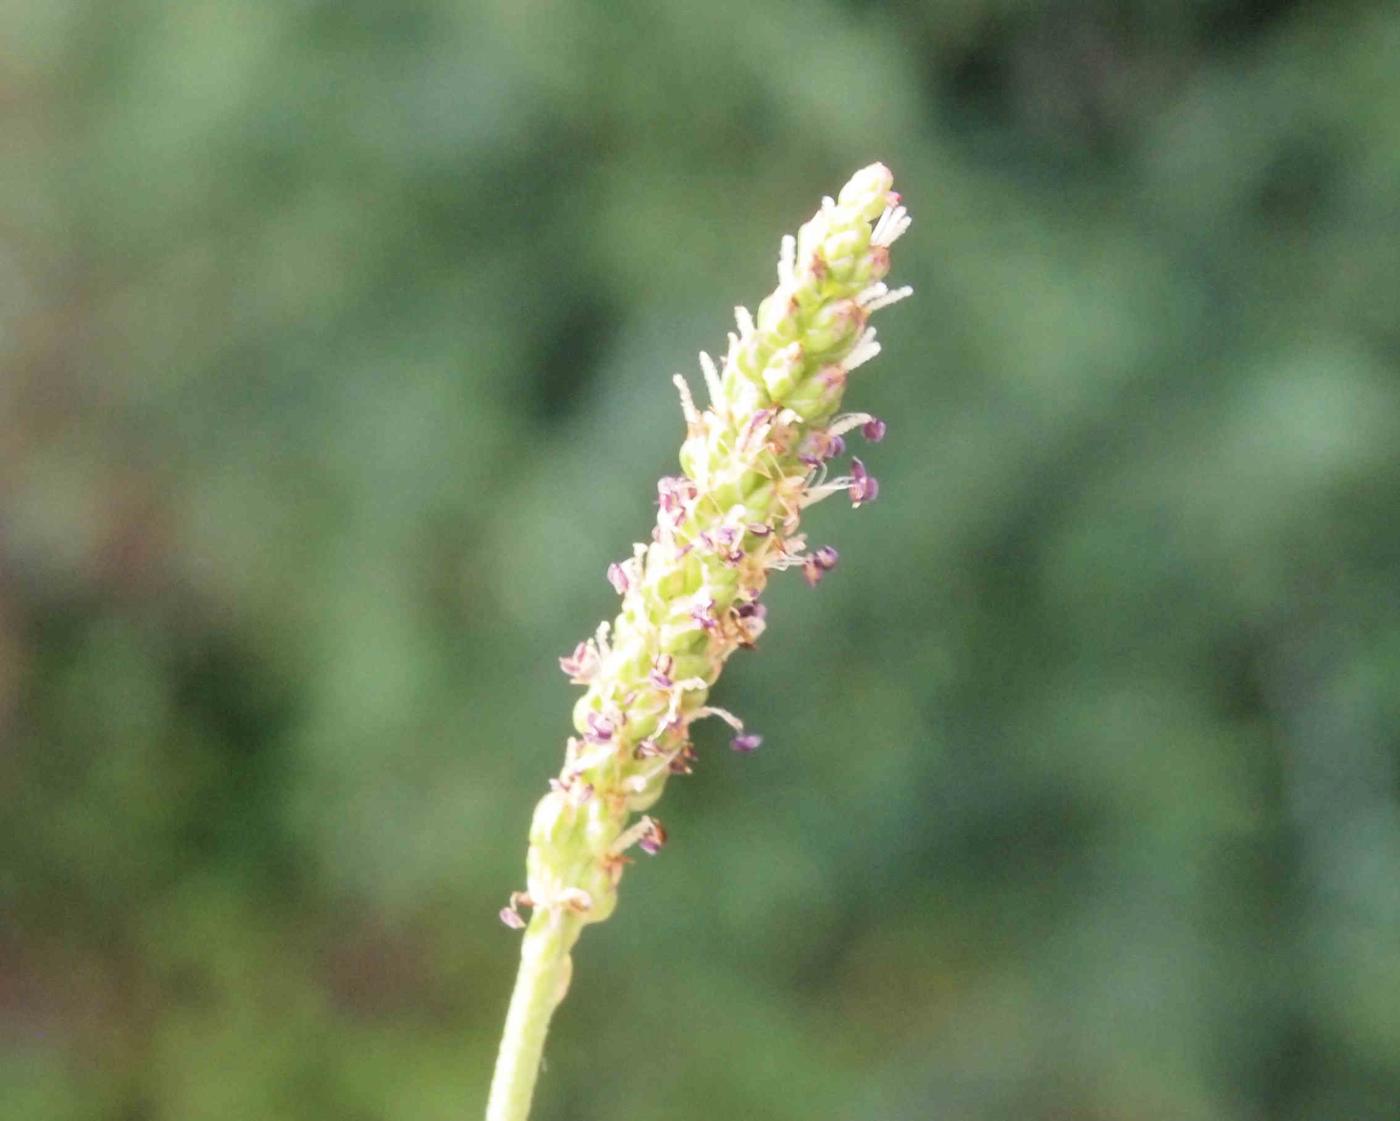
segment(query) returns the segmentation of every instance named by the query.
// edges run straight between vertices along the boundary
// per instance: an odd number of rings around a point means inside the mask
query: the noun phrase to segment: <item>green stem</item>
[[[538,907],[522,939],[521,961],[504,1029],[484,1121],[527,1121],[551,1016],[568,987],[571,970],[570,951],[582,928],[579,917],[562,909]]]

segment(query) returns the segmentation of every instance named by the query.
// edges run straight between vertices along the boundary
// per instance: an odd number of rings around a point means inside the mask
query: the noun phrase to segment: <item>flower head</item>
[[[599,922],[612,912],[628,845],[654,854],[666,840],[665,830],[649,816],[628,824],[658,799],[670,775],[689,773],[694,762],[691,725],[711,715],[731,725],[733,751],[751,754],[763,741],[735,716],[708,703],[709,693],[734,650],[753,647],[765,630],[766,611],[761,599],[770,573],[798,566],[812,585],[837,566],[838,554],[830,545],[807,552],[800,521],[807,507],[844,490],[856,506],[875,500],[879,484],[857,457],[848,476],[828,478],[831,462],[846,453],[846,434],[857,428],[870,444],[882,440],[886,425],[864,413],[838,414],[852,373],[880,352],[870,317],[910,293],[886,286],[891,246],[910,223],[884,164],[862,169],[793,236],[782,239],[776,289],[751,312],[738,307],[727,351],[719,362],[702,353],[699,364],[708,401],[702,408],[683,377],[676,376],[685,430],[678,475],[663,477],[657,485],[657,517],[649,542],[637,545],[631,558],[607,567],[607,578],[623,601],[617,618],[559,662],[571,681],[587,688],[575,709],[576,737],[569,740],[566,768],[536,811],[528,860],[529,892],[517,895],[501,918],[515,926],[517,901]]]

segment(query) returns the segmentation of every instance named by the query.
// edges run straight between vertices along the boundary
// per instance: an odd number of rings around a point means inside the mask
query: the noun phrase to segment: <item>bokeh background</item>
[[[864,162],[887,160],[917,217],[894,272],[918,297],[880,317],[887,352],[858,378],[851,399],[890,420],[890,438],[867,456],[885,489],[870,509],[819,508],[811,524],[844,563],[818,590],[779,580],[762,649],[735,661],[719,695],[767,736],[747,760],[704,729],[698,773],[667,791],[668,850],[630,872],[616,920],[588,931],[549,1052],[536,1118],[995,1121],[1392,1121],[1400,1086],[1400,7],[1296,0],[556,3],[464,0],[7,0],[0,15],[0,1117],[17,1120],[466,1119],[480,1114],[519,939],[495,915],[521,877],[526,818],[559,762],[573,693],[554,661],[615,607],[603,570],[650,526],[655,477],[672,469],[682,426],[669,374],[722,345],[731,307],[771,288],[777,241]]]

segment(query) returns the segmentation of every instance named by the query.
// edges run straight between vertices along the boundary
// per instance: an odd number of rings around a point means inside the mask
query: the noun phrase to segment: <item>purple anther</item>
[[[706,630],[714,629],[718,624],[714,611],[716,605],[714,600],[710,598],[703,602],[695,604],[691,609],[690,618]]]
[[[735,752],[746,754],[754,752],[762,743],[762,736],[754,733],[742,733],[734,738],[731,742],[731,747]]]
[[[685,502],[693,495],[693,485],[685,477],[665,476],[658,481],[658,503],[662,511],[678,521],[683,515]]]
[[[607,567],[607,579],[619,595],[624,595],[629,587],[629,579],[621,564],[613,563]]]
[[[649,681],[657,688],[663,690],[668,690],[674,685],[670,675],[674,666],[674,660],[671,655],[663,654],[656,659],[654,666],[648,676]]]
[[[667,832],[660,822],[649,818],[647,829],[638,840],[638,846],[649,855],[656,855],[667,841]]]
[[[580,642],[571,655],[559,658],[560,669],[575,683],[588,683],[597,668],[597,659],[593,649],[588,642]]]
[[[499,915],[501,921],[507,926],[516,930],[521,930],[525,928],[527,924],[523,918],[517,911],[510,907],[505,907],[500,910]]]
[[[877,418],[872,418],[863,425],[861,430],[863,436],[868,442],[875,443],[882,441],[886,433],[886,422]]]
[[[612,721],[596,712],[590,711],[585,718],[589,729],[584,738],[593,743],[599,744],[608,742],[616,732],[616,728]]]
[[[870,475],[859,458],[852,458],[852,480],[848,492],[853,505],[857,507],[864,503],[872,502],[876,500],[879,491],[878,482],[875,477]]]
[[[772,407],[757,410],[751,418],[747,429],[751,431],[761,425],[770,421],[777,416],[779,409]]]
[[[818,466],[823,462],[845,453],[845,441],[840,435],[830,434],[823,430],[815,430],[808,433],[799,450],[799,460],[809,466]]]
[[[812,557],[813,562],[823,571],[829,571],[835,567],[839,560],[839,553],[835,548],[829,545],[824,545],[816,550]]]

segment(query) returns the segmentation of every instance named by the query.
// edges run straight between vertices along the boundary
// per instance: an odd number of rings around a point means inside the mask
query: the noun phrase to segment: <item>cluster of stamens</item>
[[[890,246],[910,224],[885,168],[878,163],[860,172],[793,237],[783,238],[776,289],[753,314],[739,307],[722,368],[704,353],[699,357],[710,405],[699,409],[684,378],[676,375],[687,432],[681,452],[682,474],[658,483],[658,515],[650,540],[607,569],[606,578],[622,599],[620,614],[559,662],[571,682],[587,687],[575,708],[564,768],[536,809],[530,837],[528,892],[514,894],[501,919],[511,926],[524,925],[518,907],[568,910],[589,923],[607,918],[616,903],[616,888],[632,845],[654,855],[667,840],[662,824],[643,813],[657,801],[670,775],[690,773],[696,756],[690,728],[710,716],[730,726],[732,750],[748,755],[763,741],[733,714],[708,702],[710,690],[733,651],[754,646],[765,629],[765,607],[759,602],[770,572],[797,567],[812,586],[837,565],[838,553],[831,545],[809,550],[799,522],[804,508],[843,491],[856,507],[875,501],[879,485],[858,457],[838,476],[830,465],[846,454],[847,434],[857,431],[871,444],[884,439],[885,423],[865,413],[838,413],[849,375],[880,351],[868,316],[911,293],[886,287]]]

